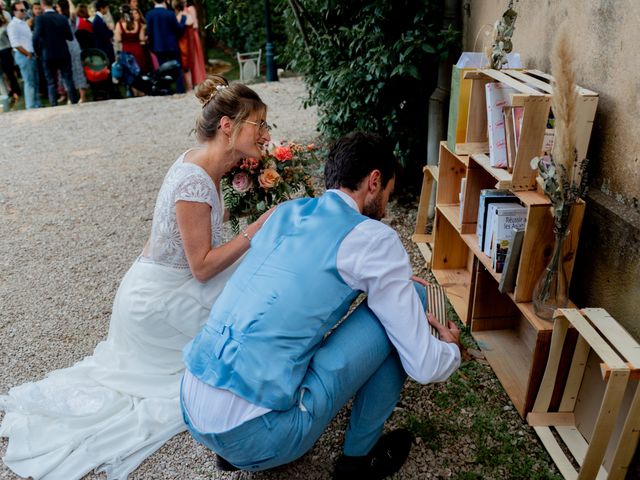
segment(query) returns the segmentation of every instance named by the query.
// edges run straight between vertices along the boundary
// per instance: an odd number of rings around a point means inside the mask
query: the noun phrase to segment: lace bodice
[[[206,203],[211,206],[211,243],[212,247],[220,245],[222,240],[223,202],[210,176],[200,167],[192,163],[184,162],[186,151],[176,161],[171,167],[166,175],[158,195],[154,212],[151,236],[146,251],[142,256],[141,260],[177,268],[189,268],[178,226],[176,216],[176,202],[181,200]]]

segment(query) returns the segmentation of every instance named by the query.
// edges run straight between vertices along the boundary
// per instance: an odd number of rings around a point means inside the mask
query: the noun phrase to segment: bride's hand
[[[262,226],[269,217],[273,212],[277,206],[272,206],[270,209],[265,212],[257,219],[255,223],[258,224],[258,229],[262,227]]]
[[[247,226],[243,233],[246,233],[251,239],[255,235],[275,209],[276,207],[275,205],[261,215],[256,221],[252,223]]]

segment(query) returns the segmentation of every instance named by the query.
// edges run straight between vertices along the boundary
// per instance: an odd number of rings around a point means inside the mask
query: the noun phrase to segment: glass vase
[[[565,308],[568,304],[568,283],[567,276],[564,269],[562,252],[564,244],[568,234],[568,230],[564,232],[556,232],[553,252],[550,261],[537,281],[533,291],[532,299],[534,310],[537,316],[546,320],[552,320],[554,311],[559,308]]]

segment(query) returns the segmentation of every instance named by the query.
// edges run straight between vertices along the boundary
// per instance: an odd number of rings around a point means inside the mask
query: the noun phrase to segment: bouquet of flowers
[[[281,142],[280,144],[271,146],[260,159],[251,157],[245,159],[236,167],[223,177],[224,195],[225,203],[230,215],[230,220],[232,228],[235,233],[239,233],[239,219],[246,216],[249,222],[255,221],[259,216],[273,206],[297,196],[305,195],[313,197],[315,193],[308,170],[310,163],[317,163],[316,148],[312,143],[305,146],[294,143]]]

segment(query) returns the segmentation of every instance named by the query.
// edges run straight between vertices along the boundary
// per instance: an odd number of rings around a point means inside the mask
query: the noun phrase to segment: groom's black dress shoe
[[[217,469],[221,471],[223,471],[230,472],[240,470],[225,459],[219,455],[217,453],[216,455],[215,464]]]
[[[381,480],[391,475],[399,470],[407,459],[413,440],[413,436],[409,431],[402,429],[397,429],[382,436],[367,456],[341,456],[336,463],[333,480]]]

